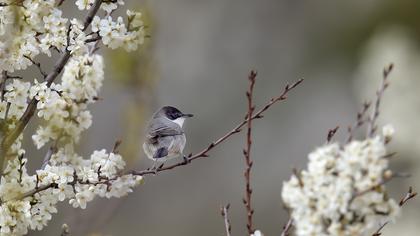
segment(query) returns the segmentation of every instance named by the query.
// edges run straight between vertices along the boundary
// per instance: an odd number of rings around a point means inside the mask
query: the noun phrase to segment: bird
[[[156,173],[159,168],[158,163],[163,163],[168,160],[174,158],[181,156],[184,158],[184,162],[189,160],[182,154],[186,143],[186,137],[183,129],[184,121],[189,118],[194,116],[191,114],[184,114],[178,109],[172,106],[164,106],[154,113],[146,128],[145,140],[143,146],[144,151],[148,158],[154,161],[154,164],[152,168]]]

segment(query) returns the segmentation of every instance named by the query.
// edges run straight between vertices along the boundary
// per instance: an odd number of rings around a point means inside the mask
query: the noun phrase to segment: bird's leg
[[[157,163],[157,159],[155,159],[154,162],[152,169],[153,171],[154,169],[154,175],[157,175],[157,170],[158,172],[159,167]]]

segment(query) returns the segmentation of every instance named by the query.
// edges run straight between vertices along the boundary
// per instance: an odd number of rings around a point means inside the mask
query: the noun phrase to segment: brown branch
[[[40,73],[43,77],[44,80],[47,76],[47,72],[46,74],[42,68],[40,63],[35,61],[30,57],[26,55],[23,56],[32,62],[31,63],[37,67]]]
[[[25,193],[20,196],[19,199],[24,199],[24,198],[32,196],[36,194],[37,193],[41,192],[50,188],[56,188],[57,186],[57,184],[55,183],[50,183],[52,184],[44,185],[39,187],[37,186],[32,190]]]
[[[16,128],[4,137],[1,144],[0,157],[0,165],[6,161],[5,158],[6,154],[10,147],[16,140],[23,131],[35,113],[38,101],[34,97],[28,105],[24,113],[17,123]],[[53,82],[61,72],[66,64],[70,58],[70,52],[66,49],[59,59],[55,65],[53,70],[46,76],[47,86],[50,87]],[[83,32],[90,25],[100,6],[103,0],[95,0],[94,5],[90,8],[84,21],[84,25]],[[2,170],[0,174],[1,175]]]
[[[254,210],[252,207],[252,203],[251,198],[252,194],[251,183],[251,171],[253,163],[250,152],[251,152],[252,140],[252,118],[253,112],[255,108],[253,104],[253,92],[256,78],[257,74],[253,71],[251,71],[248,77],[249,81],[249,88],[246,94],[248,102],[247,124],[246,146],[243,152],[245,160],[246,166],[244,173],[246,187],[245,190],[245,196],[243,200],[247,213],[247,225],[248,233],[251,234],[254,232],[253,225],[253,216]]]
[[[394,178],[400,176],[393,174],[389,175],[384,175],[381,181],[380,181],[376,184],[364,190],[357,192],[353,193],[353,195],[349,202],[351,203],[354,199],[358,197],[366,194],[370,192],[375,190],[381,186],[387,183],[393,179]]]
[[[383,77],[380,88],[379,89],[376,94],[376,99],[374,108],[372,112],[371,116],[368,121],[367,137],[373,137],[377,129],[376,122],[379,116],[379,110],[382,98],[385,91],[389,85],[388,79],[389,75],[393,68],[393,64],[390,64],[390,65],[383,69]]]
[[[58,151],[57,147],[58,141],[57,139],[51,146],[48,150],[45,156],[42,164],[41,169],[45,169],[45,168],[49,162],[53,154],[54,154]]]
[[[371,105],[371,103],[369,102],[365,102],[364,104],[363,102],[363,107],[361,111],[357,113],[357,116],[355,124],[352,124],[354,125],[348,127],[348,134],[347,143],[349,143],[353,140],[354,134],[355,131],[359,128],[364,125],[367,120],[366,118],[365,120],[365,116]]]
[[[98,41],[102,39],[102,37],[98,35],[96,37],[90,38],[85,40],[85,43],[89,43]]]
[[[330,143],[332,139],[337,132],[339,128],[339,126],[337,126],[333,129],[329,129],[328,132],[327,139],[327,143]]]
[[[408,191],[405,196],[405,197],[400,200],[399,205],[400,207],[407,203],[409,200],[417,196],[417,192],[413,192],[413,190],[411,186],[410,186]]]
[[[221,208],[221,214],[224,220],[225,229],[226,233],[226,236],[231,236],[231,226],[230,221],[228,216],[228,212],[230,207],[230,204],[227,204],[227,205]]]
[[[289,234],[289,232],[293,225],[293,219],[290,217],[287,223],[283,228],[283,231],[281,232],[281,236],[288,236]]]
[[[0,88],[1,98],[2,103],[4,100],[5,90],[6,82],[8,75],[7,76],[7,71],[2,71],[1,74]]]
[[[154,170],[148,169],[140,171],[135,171],[137,170],[130,171],[131,174],[144,176],[145,175],[154,175],[158,172],[170,170],[180,166],[183,166],[188,164],[192,161],[199,158],[208,157],[208,152],[229,138],[233,135],[240,132],[243,127],[247,124],[248,118],[246,118],[242,121],[231,130],[221,137],[212,143],[201,151],[195,154],[190,154],[184,158],[188,161],[179,162],[168,166],[162,167],[157,168],[159,169]],[[264,107],[257,111],[251,118],[252,120],[257,119],[263,118],[263,113],[276,103],[280,101],[286,100],[288,93],[304,81],[301,79],[291,85],[287,85],[281,94],[278,96],[270,99],[270,101],[266,103]]]
[[[405,205],[409,200],[417,196],[417,192],[414,192],[411,186],[410,186],[408,191],[404,197],[400,200],[399,205],[401,207]],[[385,226],[390,222],[388,221],[387,221],[380,225],[380,227],[371,235],[374,236],[378,236],[382,235],[382,232],[381,232]]]
[[[388,221],[384,223],[380,225],[380,226],[377,231],[374,231],[376,232],[371,235],[373,236],[379,236],[383,234],[381,233],[382,229],[389,223]]]
[[[59,7],[63,4],[65,0],[59,0],[57,4],[57,7]]]

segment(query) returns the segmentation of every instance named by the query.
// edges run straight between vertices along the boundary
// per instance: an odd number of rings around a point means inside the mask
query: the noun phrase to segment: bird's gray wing
[[[147,131],[147,138],[150,143],[156,143],[160,137],[172,136],[179,135],[183,134],[183,131],[180,126],[172,122],[167,122],[169,121],[164,118],[156,118],[151,121]]]

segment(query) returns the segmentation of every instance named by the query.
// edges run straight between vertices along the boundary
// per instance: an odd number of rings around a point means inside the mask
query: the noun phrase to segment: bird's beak
[[[188,118],[193,117],[193,114],[183,114],[183,117],[187,117]]]

